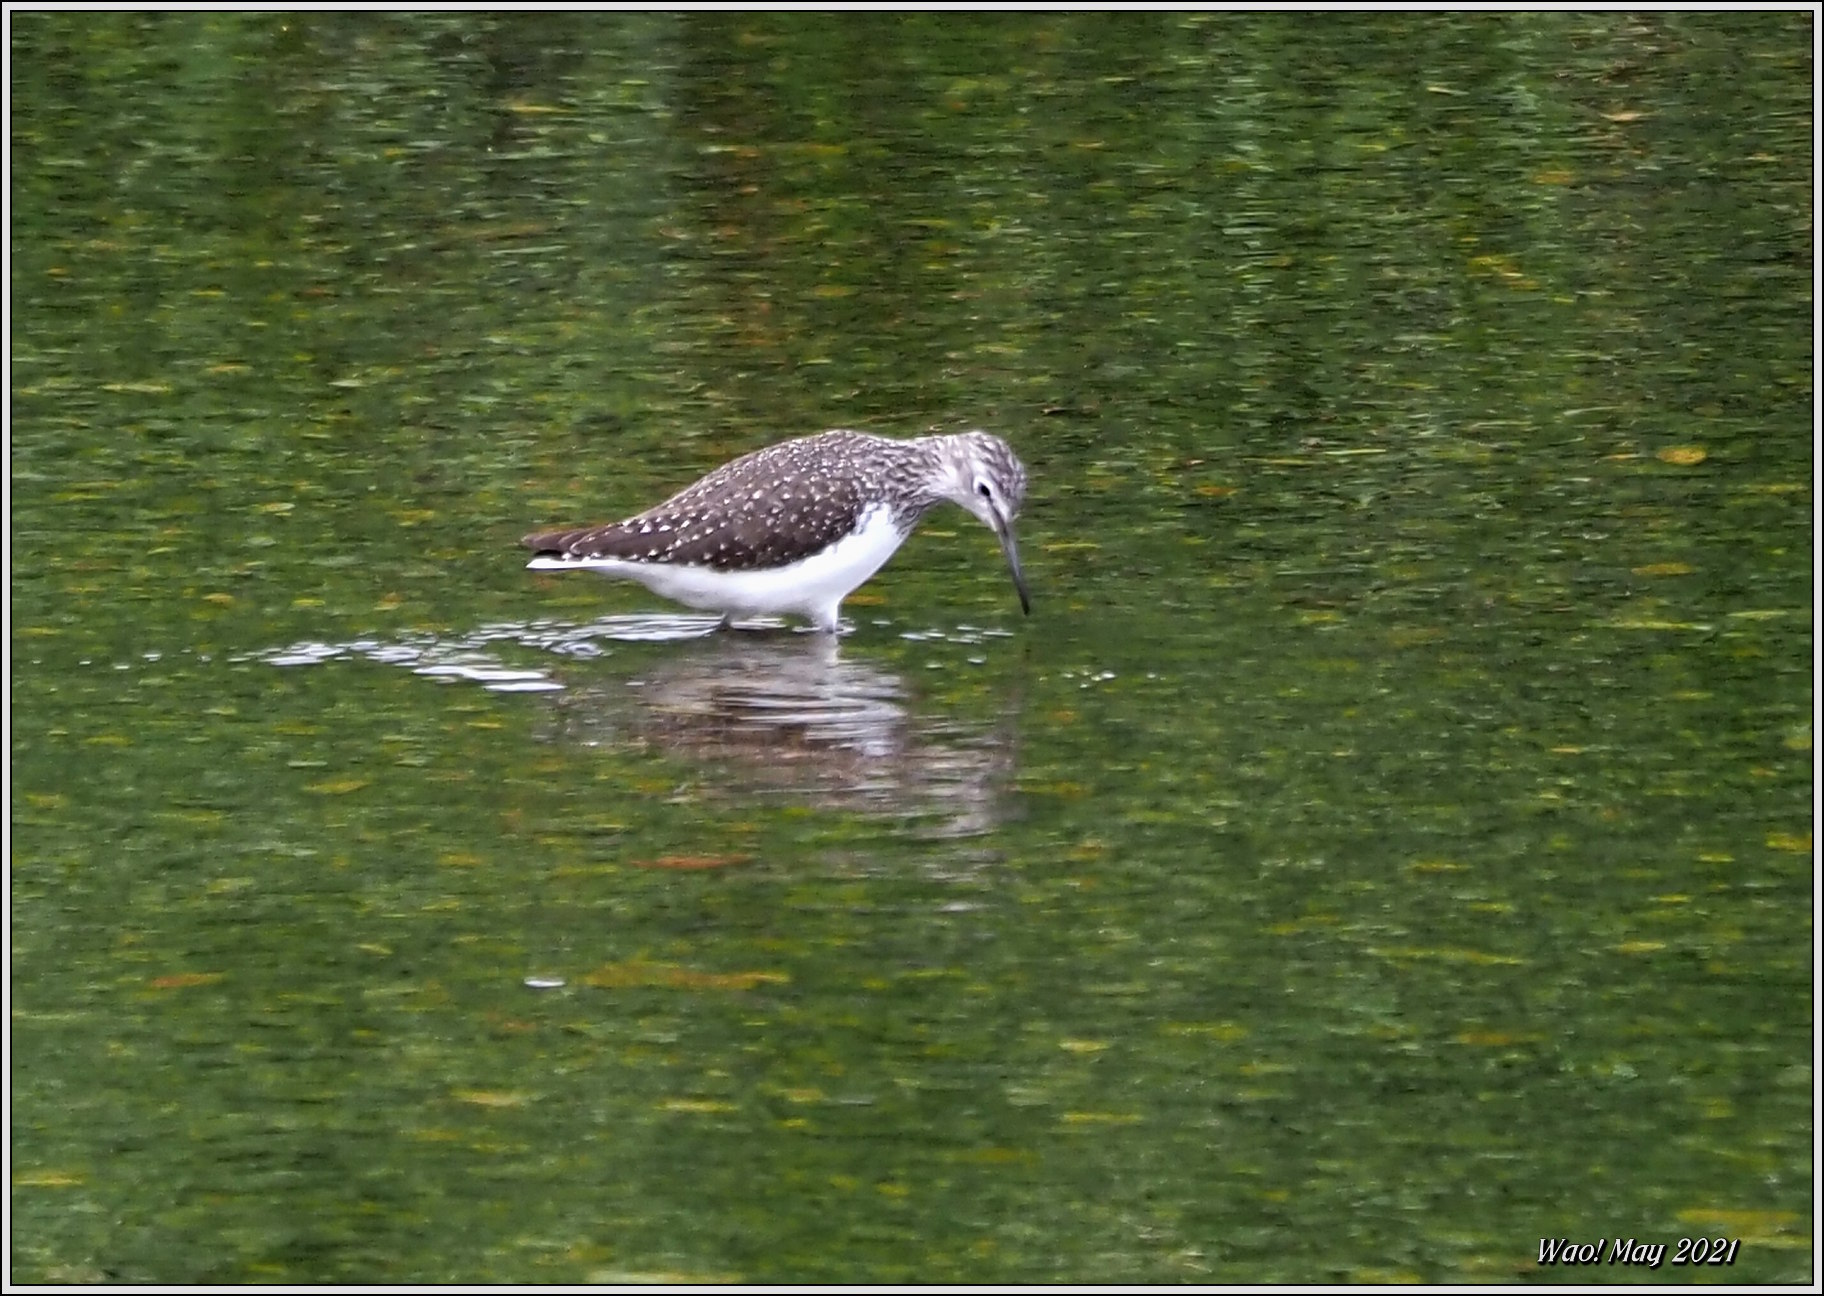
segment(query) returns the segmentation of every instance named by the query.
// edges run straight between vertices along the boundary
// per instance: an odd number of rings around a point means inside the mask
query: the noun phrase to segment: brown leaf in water
[[[672,964],[656,963],[635,959],[604,966],[580,979],[584,984],[599,988],[665,987],[670,988],[748,990],[762,983],[784,984],[790,981],[788,974],[771,971],[750,971],[730,973],[705,972]]]
[[[633,860],[629,862],[633,867],[687,871],[713,869],[747,863],[751,856],[734,854],[730,855],[668,855],[646,860]]]

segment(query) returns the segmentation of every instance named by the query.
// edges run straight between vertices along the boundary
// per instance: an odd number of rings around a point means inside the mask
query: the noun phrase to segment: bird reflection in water
[[[566,744],[644,743],[667,756],[705,768],[692,792],[706,800],[787,799],[820,808],[912,817],[923,835],[958,838],[988,832],[1001,821],[1013,764],[1011,704],[993,725],[922,714],[900,675],[844,652],[835,636],[787,633],[711,637],[715,617],[661,615],[607,617],[581,626],[547,621],[489,626],[456,640],[420,634],[384,642],[304,643],[261,656],[272,665],[297,667],[361,656],[446,682],[474,682],[495,691],[553,693],[547,736]],[[674,644],[668,654],[619,675],[603,667],[580,669],[580,661],[616,652],[615,644]],[[506,663],[498,648],[510,644],[552,653],[579,663],[579,668],[530,669]],[[943,637],[979,643],[984,633],[963,629]]]
[[[846,658],[832,636],[793,635],[751,639],[722,638],[649,667],[630,678],[571,688],[553,710],[559,734],[570,741],[595,742],[631,733],[672,756],[703,764],[714,771],[697,790],[709,799],[784,795],[823,808],[935,817],[937,835],[971,836],[997,826],[999,798],[1011,768],[1010,724],[986,729],[918,713],[900,676],[874,665]]]

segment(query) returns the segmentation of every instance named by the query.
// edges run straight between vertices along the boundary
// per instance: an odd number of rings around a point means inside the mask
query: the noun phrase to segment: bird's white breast
[[[636,580],[660,596],[691,607],[737,615],[801,614],[823,626],[834,627],[839,602],[879,570],[905,539],[886,504],[874,504],[865,509],[856,530],[814,554],[782,566],[724,571],[702,563],[681,565],[610,558],[538,557],[527,564],[530,569],[546,571],[588,569],[606,576]]]

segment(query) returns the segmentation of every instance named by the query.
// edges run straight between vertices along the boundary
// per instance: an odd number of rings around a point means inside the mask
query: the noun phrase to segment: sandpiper
[[[927,510],[945,500],[959,504],[991,528],[1000,542],[1024,611],[1031,611],[1012,526],[1026,489],[1026,470],[1005,440],[982,431],[899,440],[850,430],[835,430],[774,444],[731,461],[651,509],[617,523],[533,533],[521,542],[538,552],[527,567],[542,571],[585,570],[638,581],[656,594],[693,608],[722,613],[724,626],[737,616],[794,614],[807,618],[821,631],[835,632],[840,603],[890,559]]]

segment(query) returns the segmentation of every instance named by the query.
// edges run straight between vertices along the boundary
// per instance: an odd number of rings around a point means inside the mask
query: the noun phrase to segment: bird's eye
[[[986,499],[992,499],[992,491],[989,485],[985,482],[978,482],[977,489],[980,494]]]

